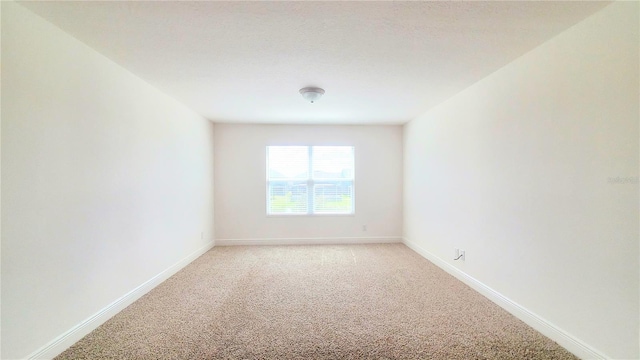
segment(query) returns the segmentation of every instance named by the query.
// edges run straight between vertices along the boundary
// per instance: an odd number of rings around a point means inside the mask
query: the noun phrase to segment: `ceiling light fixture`
[[[314,87],[307,87],[299,90],[300,94],[302,95],[304,99],[313,103],[321,98],[322,96],[325,92],[323,89]]]

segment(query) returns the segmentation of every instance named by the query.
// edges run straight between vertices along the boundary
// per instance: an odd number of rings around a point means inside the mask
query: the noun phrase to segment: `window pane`
[[[272,180],[277,179],[309,179],[308,170],[309,170],[308,163],[309,162],[308,147],[304,146],[267,146],[268,158],[268,179]]]
[[[354,169],[354,148],[349,146],[313,146],[312,153],[313,179],[349,179],[349,180],[353,179]]]
[[[313,187],[313,191],[314,213],[353,213],[353,181],[334,181],[328,182],[324,181],[320,183],[316,182]]]
[[[306,182],[295,182],[273,181],[268,183],[268,195],[269,199],[268,210],[268,214],[304,214],[308,213],[308,191]]]

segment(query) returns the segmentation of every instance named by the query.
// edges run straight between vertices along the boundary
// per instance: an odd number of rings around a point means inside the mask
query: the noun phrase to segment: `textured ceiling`
[[[605,6],[605,2],[329,2],[68,2],[47,1],[43,2],[20,2],[27,8],[51,22],[130,71],[213,121],[222,122],[264,123],[398,124],[409,121]],[[305,102],[297,91],[304,86],[317,86],[326,89],[325,97],[313,104]]]

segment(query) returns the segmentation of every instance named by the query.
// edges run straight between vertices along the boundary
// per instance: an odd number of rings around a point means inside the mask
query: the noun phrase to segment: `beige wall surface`
[[[396,126],[240,125],[215,124],[215,175],[216,241],[238,240],[293,239],[312,239],[364,238],[381,240],[401,237],[402,207],[402,127]],[[273,216],[266,216],[266,149],[267,145],[347,145],[355,147],[355,215]],[[363,225],[367,225],[367,230],[363,232]]]
[[[213,240],[213,124],[157,90],[52,25],[12,2],[2,2],[2,322],[2,359],[24,358],[156,275]]]
[[[404,230],[406,239],[456,267],[607,357],[631,359],[639,357],[639,191],[639,72],[638,2],[614,3],[508,65],[405,126],[404,137]],[[466,249],[466,262],[453,261],[454,248]]]

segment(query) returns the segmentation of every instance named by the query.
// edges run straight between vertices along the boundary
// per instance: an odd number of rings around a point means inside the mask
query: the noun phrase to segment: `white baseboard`
[[[557,343],[575,355],[582,359],[609,359],[609,357],[591,347],[575,337],[517,303],[504,296],[478,280],[474,278],[435,255],[426,250],[415,243],[403,237],[402,242],[407,246],[422,256],[475,290],[533,328]]]
[[[92,331],[122,310],[131,304],[158,285],[176,273],[197,258],[215,246],[213,241],[188,255],[176,263],[142,284],[121,297],[98,312],[67,331],[27,357],[29,359],[51,359],[58,355]]]
[[[356,244],[379,243],[398,243],[402,242],[402,237],[324,237],[322,238],[266,238],[244,239],[216,239],[216,246],[252,245],[313,245],[330,244],[334,245],[339,244]]]

